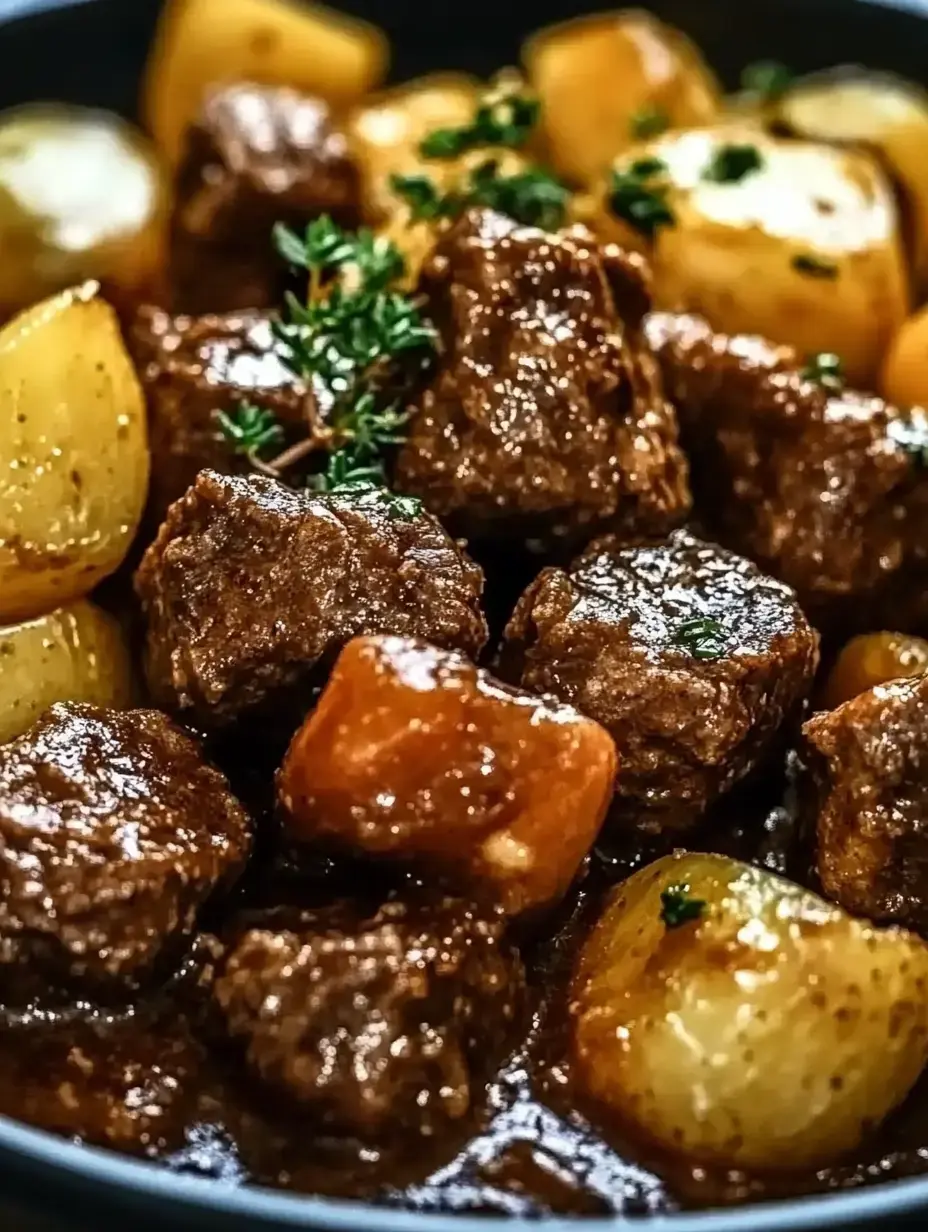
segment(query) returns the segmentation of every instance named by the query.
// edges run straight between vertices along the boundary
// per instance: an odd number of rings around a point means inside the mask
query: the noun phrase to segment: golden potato
[[[477,79],[462,74],[446,73],[431,75],[409,82],[364,101],[349,117],[348,130],[352,146],[362,171],[365,214],[369,221],[378,223],[397,209],[397,199],[390,186],[391,175],[434,174],[440,164],[423,159],[419,153],[419,144],[433,130],[448,127],[462,127],[471,122],[478,104],[481,88]]]
[[[292,86],[340,105],[352,102],[377,85],[386,73],[389,51],[383,34],[376,28],[320,5],[288,0],[169,0],[160,21],[146,73],[142,106],[143,116],[156,142],[172,167],[179,161],[185,133],[211,84],[247,79],[262,84]]]
[[[858,70],[833,70],[798,82],[778,103],[773,118],[799,136],[821,141],[864,145],[879,152],[906,197],[910,215],[916,278],[921,285],[928,283],[928,160],[924,154],[928,145],[928,93],[913,84],[892,75]]]
[[[104,284],[106,294],[129,307],[154,293],[165,259],[170,192],[153,150],[143,135],[116,115],[63,104],[33,104],[0,114],[0,313],[6,317],[56,292],[94,277]]]
[[[602,174],[614,158],[641,137],[648,136],[648,126],[684,127],[711,123],[722,108],[720,86],[696,47],[680,32],[643,11],[627,10],[582,17],[548,28],[534,35],[523,48],[523,59],[530,81],[542,101],[544,129],[550,160],[557,172],[582,185]]]
[[[626,191],[617,196],[614,179],[606,194],[615,213],[641,208],[634,191],[640,185],[646,206],[655,202],[669,211],[669,220],[654,228],[651,252],[657,306],[701,314],[723,333],[757,333],[810,354],[838,353],[851,384],[874,389],[885,349],[909,311],[909,290],[897,204],[887,179],[874,159],[866,153],[770,136],[755,129],[724,126],[668,134],[616,161]]]
[[[905,408],[916,405],[928,408],[928,307],[924,307],[903,324],[892,341],[885,360],[881,381],[881,392],[888,401]]]
[[[149,471],[144,399],[136,374],[123,343],[115,313],[98,295],[95,283],[48,300],[14,319],[0,333],[0,624],[45,613],[85,594],[120,565],[132,542],[145,503]]]
[[[884,631],[860,635],[850,640],[843,648],[828,677],[822,697],[822,706],[830,710],[868,690],[892,680],[924,674],[928,669],[928,641],[911,635]]]
[[[40,618],[0,628],[0,744],[13,739],[29,728],[48,707],[58,701],[86,702],[119,709],[130,708],[133,702],[133,681],[129,651],[118,621],[88,601],[81,601]]]
[[[878,929],[773,874],[715,855],[676,853],[642,870],[616,889],[581,955],[573,989],[573,1033],[578,1079],[586,1091],[629,1127],[665,1148],[704,1163],[758,1170],[808,1169],[826,1164],[853,1147],[905,1097],[928,1059],[928,946],[914,935],[895,929]]]

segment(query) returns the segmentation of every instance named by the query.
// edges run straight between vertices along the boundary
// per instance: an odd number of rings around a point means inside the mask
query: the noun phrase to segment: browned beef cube
[[[517,956],[504,941],[502,924],[457,901],[445,900],[419,908],[391,902],[369,920],[336,918],[291,931],[249,930],[232,950],[214,991],[231,1035],[244,1043],[249,1064],[259,1076],[333,1128],[369,1137],[395,1128],[425,1134],[470,1112],[494,1060],[499,1061],[520,1010],[524,976]]]
[[[507,630],[503,659],[505,672],[531,691],[553,693],[600,723],[612,734],[620,754],[616,787],[620,818],[649,830],[686,827],[763,759],[783,722],[808,695],[817,663],[817,639],[789,587],[764,576],[751,562],[678,530],[665,542],[627,546],[609,539],[595,543],[569,570],[545,569],[520,601]]]
[[[246,814],[230,792],[224,776],[203,761],[198,744],[163,715],[153,711],[114,712],[84,705],[56,704],[21,738],[0,749],[0,978],[15,980],[37,975],[73,988],[115,985],[132,988],[191,934],[199,907],[216,890],[230,885],[242,870],[250,848],[250,826]]]
[[[273,248],[271,231],[277,221],[298,227],[325,213],[348,225],[357,222],[360,181],[344,135],[335,125],[326,102],[291,89],[244,83],[217,86],[207,97],[198,120],[188,133],[185,157],[179,170],[173,233],[172,277],[175,309],[190,312],[222,312],[240,308],[272,306],[278,302],[287,272]]]
[[[602,529],[662,532],[682,519],[690,507],[686,463],[678,447],[675,412],[664,398],[656,366],[639,339],[640,315],[648,300],[643,269],[613,246],[602,247],[583,229],[555,235],[521,225],[485,209],[469,212],[443,236],[423,273],[422,287],[442,340],[442,357],[435,377],[419,399],[397,467],[397,487],[422,497],[430,509],[469,537],[523,539],[544,550],[583,542]]]
[[[223,726],[249,713],[307,708],[312,688],[346,642],[358,634],[384,632],[418,637],[477,656],[488,635],[480,604],[484,575],[456,542],[414,501],[395,502],[386,491],[349,489],[325,495],[293,490],[262,476],[226,477],[204,470],[184,498],[172,507],[156,542],[148,549],[135,582],[148,621],[147,666],[151,691],[167,709],[193,714],[204,726]]]
[[[244,400],[275,414],[284,429],[295,435],[308,433],[310,409],[305,385],[286,367],[272,333],[270,314],[256,312],[200,316],[173,316],[157,308],[145,307],[138,312],[129,341],[147,399],[152,470],[149,510],[157,526],[171,503],[183,495],[201,469],[210,467],[227,474],[249,470],[248,460],[236,453],[218,426],[217,411],[234,414]]]
[[[921,412],[903,413],[880,399],[806,379],[803,362],[790,347],[777,347],[759,338],[715,334],[702,318],[655,313],[646,323],[646,333],[662,367],[668,392],[675,399],[691,464],[698,513],[720,540],[795,588],[808,615],[820,627],[842,632],[883,627],[900,630],[928,628],[928,420]]]
[[[825,893],[854,914],[878,921],[892,921],[928,934],[928,675],[881,685],[858,696],[833,711],[817,714],[804,726],[805,747],[803,757],[809,771],[804,794],[808,828],[814,840],[818,875]]]

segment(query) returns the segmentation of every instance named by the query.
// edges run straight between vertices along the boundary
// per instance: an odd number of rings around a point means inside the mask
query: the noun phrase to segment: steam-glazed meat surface
[[[250,851],[250,822],[220,773],[204,761],[197,743],[164,716],[154,711],[115,712],[77,704],[56,704],[21,738],[0,748],[0,977],[8,987],[17,979],[28,985],[44,979],[78,989],[108,986],[135,987],[162,958],[174,956],[192,931],[198,910],[210,895],[234,883]]]
[[[396,501],[381,490],[348,489],[324,495],[296,491],[263,476],[227,477],[205,470],[182,500],[173,505],[155,543],[150,547],[137,574],[136,588],[147,619],[147,669],[152,694],[169,710],[191,714],[206,726],[223,726],[248,713],[294,704],[305,709],[311,700],[311,688],[347,641],[361,633],[387,632],[419,637],[477,656],[488,635],[480,606],[483,572],[416,501]]]
[[[293,741],[279,777],[279,797],[291,836],[298,842],[328,841],[352,851],[413,861],[433,885],[437,875],[457,891],[492,899],[510,914],[552,905],[565,894],[595,840],[611,797],[616,768],[615,750],[608,733],[567,706],[504,686],[459,655],[396,636],[355,639],[342,653],[320,703]]]
[[[176,309],[189,312],[226,311],[279,304],[285,272],[270,243],[272,229],[279,220],[297,227],[324,213],[350,225],[357,219],[359,196],[358,173],[349,153],[346,136],[336,127],[326,102],[287,88],[240,82],[215,87],[206,97],[199,118],[189,131],[184,160],[178,173],[173,234],[173,285]],[[242,270],[238,278],[229,278],[230,267]]]
[[[814,845],[816,869],[825,893],[856,915],[876,920],[896,922],[928,934],[928,676],[879,685],[830,712],[819,713],[804,725],[805,753],[809,769],[805,795],[809,836]]]
[[[440,899],[424,908],[388,903],[372,919],[336,918],[294,931],[248,930],[233,948],[214,990],[231,1035],[243,1043],[249,1064],[258,1076],[335,1129],[368,1136],[399,1128],[414,1134],[431,1134],[445,1122],[459,1120],[482,1101],[487,1068],[500,1059],[520,1014],[524,977],[518,957],[504,939],[501,921],[483,916],[466,903]]]
[[[660,362],[669,395],[676,401],[692,469],[697,508],[721,539],[794,587],[812,620],[845,628],[922,629],[928,621],[925,579],[928,554],[928,474],[923,461],[928,440],[928,420],[918,411],[907,415],[877,398],[847,390],[835,390],[804,377],[802,363],[791,348],[776,347],[758,338],[716,335],[701,318],[654,313],[646,322],[646,334]]]
[[[817,638],[788,587],[763,575],[751,562],[679,530],[664,542],[624,545],[613,538],[596,542],[569,570],[545,569],[522,597],[507,629],[503,658],[505,674],[536,693],[552,693],[598,721],[614,736],[621,768],[615,787],[623,821],[650,829],[678,828],[690,823],[762,760],[780,728],[808,694],[817,663]]]
[[[397,487],[421,496],[430,508],[468,536],[535,540],[542,546],[588,539],[596,530],[625,528],[660,532],[682,519],[690,506],[685,461],[678,447],[676,418],[665,398],[653,360],[638,341],[639,313],[648,300],[642,268],[580,229],[556,235],[520,225],[489,210],[470,211],[442,237],[423,273],[422,286],[444,348],[435,378],[419,399],[397,467]],[[616,303],[632,305],[629,320],[621,317]]]
[[[130,342],[147,400],[152,476],[148,505],[159,523],[171,503],[183,495],[201,469],[212,468],[228,474],[249,470],[247,459],[236,452],[218,426],[217,411],[233,414],[243,401],[275,414],[283,426],[306,432],[309,411],[305,387],[285,365],[272,332],[270,313],[248,312],[200,316],[173,315],[153,307],[142,307],[134,321]]]

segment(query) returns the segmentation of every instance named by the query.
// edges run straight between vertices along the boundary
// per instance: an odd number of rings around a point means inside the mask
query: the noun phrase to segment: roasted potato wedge
[[[143,395],[112,308],[98,297],[95,283],[51,298],[12,320],[0,333],[0,624],[46,613],[86,594],[121,563],[129,549],[144,508],[150,472]]]
[[[6,317],[66,288],[92,278],[100,280],[108,297],[128,309],[155,293],[165,258],[170,192],[155,152],[143,135],[117,115],[63,104],[33,104],[0,114],[0,311]]]
[[[90,602],[81,601],[39,618],[0,628],[0,745],[22,734],[53,703],[63,701],[85,702],[118,709],[128,709],[133,703],[133,680],[129,650],[122,629],[114,618]]]
[[[911,316],[901,327],[890,345],[884,364],[880,386],[882,394],[888,401],[905,408],[917,405],[928,408],[928,306]]]
[[[711,124],[721,109],[721,88],[698,49],[680,32],[640,10],[623,10],[578,18],[540,31],[525,44],[523,58],[527,73],[542,102],[544,130],[550,160],[556,172],[584,186],[603,173],[614,158],[645,135],[649,123],[658,128]]]
[[[874,389],[887,345],[908,314],[910,297],[897,203],[889,183],[876,161],[866,153],[764,135],[754,128],[728,125],[665,135],[617,160],[615,170],[635,178],[635,168],[658,168],[651,174],[639,177],[645,195],[659,194],[672,219],[654,228],[650,246],[656,303],[660,308],[698,312],[724,333],[757,333],[810,354],[833,352],[841,356],[850,383]],[[612,183],[603,190],[613,212],[623,213]],[[752,167],[727,153],[749,150]]]
[[[788,1170],[823,1166],[853,1147],[905,1097],[928,1059],[928,945],[899,929],[878,929],[773,874],[715,855],[676,853],[640,871],[615,890],[582,952],[573,988],[573,1031],[578,1079],[588,1093],[641,1136],[702,1163],[756,1170]]]
[[[143,92],[143,116],[160,149],[172,167],[179,161],[186,129],[193,120],[209,85],[236,80],[291,86],[319,96],[335,104],[346,104],[358,99],[382,80],[389,60],[386,39],[377,28],[320,5],[288,0],[170,0],[162,15],[148,65]]]
[[[822,699],[823,706],[832,709],[868,690],[891,680],[924,674],[928,669],[928,641],[911,635],[884,631],[861,635],[850,640],[843,648],[828,677]]]

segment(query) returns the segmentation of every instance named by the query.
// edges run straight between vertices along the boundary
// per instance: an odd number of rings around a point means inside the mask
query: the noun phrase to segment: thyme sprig
[[[243,401],[238,407],[230,412],[215,410],[215,418],[223,435],[232,447],[234,454],[252,459],[259,459],[270,450],[282,445],[284,437],[283,430],[274,413]]]

